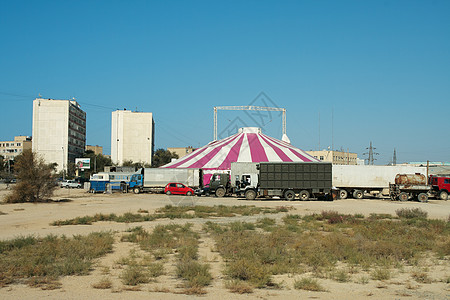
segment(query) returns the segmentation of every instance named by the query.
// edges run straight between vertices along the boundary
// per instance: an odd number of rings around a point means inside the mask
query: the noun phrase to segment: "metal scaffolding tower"
[[[218,107],[214,107],[214,140],[217,140],[217,111],[220,110],[242,110],[263,111],[280,111],[283,113],[282,116],[282,133],[284,137],[286,134],[286,109],[284,108],[272,107],[250,106],[216,106]]]

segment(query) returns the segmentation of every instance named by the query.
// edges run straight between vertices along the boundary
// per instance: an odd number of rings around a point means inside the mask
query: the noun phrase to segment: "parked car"
[[[81,183],[74,180],[64,180],[60,182],[60,187],[63,188],[82,188],[82,184]]]
[[[170,183],[165,186],[164,193],[168,195],[175,194],[173,195],[177,194],[190,196],[194,194],[194,190],[191,188],[181,183]]]

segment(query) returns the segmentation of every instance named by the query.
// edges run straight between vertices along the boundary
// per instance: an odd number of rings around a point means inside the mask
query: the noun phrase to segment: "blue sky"
[[[213,139],[213,107],[232,105],[271,105],[287,108],[287,133],[293,145],[306,150],[331,147],[357,153],[362,158],[371,140],[378,154],[376,164],[390,163],[395,147],[397,152],[397,162],[418,161],[450,161],[450,140],[448,132],[450,109],[450,1],[168,1],[0,1],[0,104],[3,109],[0,124],[0,140],[10,140],[16,135],[32,135],[32,100],[40,94],[45,98],[64,99],[75,97],[87,114],[87,144],[104,146],[104,152],[110,154],[111,111],[124,108],[154,113],[157,148],[192,146],[202,146]],[[265,115],[263,119],[241,112],[219,111],[219,132],[223,133],[240,122],[249,126],[262,126],[265,133],[281,139],[281,116],[275,113]],[[262,91],[268,98],[257,98]]]

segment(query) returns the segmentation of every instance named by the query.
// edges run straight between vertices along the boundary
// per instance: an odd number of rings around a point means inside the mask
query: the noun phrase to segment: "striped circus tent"
[[[231,168],[231,162],[315,162],[319,160],[304,151],[291,145],[291,144],[268,136],[262,133],[260,128],[252,127],[239,128],[238,133],[224,139],[211,142],[205,146],[198,149],[188,155],[174,161],[161,167],[163,168],[199,168],[203,169],[204,174],[204,184],[209,183],[212,174],[218,172],[225,172]]]

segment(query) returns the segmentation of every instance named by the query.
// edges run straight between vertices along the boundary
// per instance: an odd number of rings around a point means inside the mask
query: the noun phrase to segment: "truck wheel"
[[[136,188],[133,189],[134,194],[139,194],[140,193],[140,189],[136,187]]]
[[[301,192],[300,190],[299,196],[300,200],[304,201],[309,200],[310,197],[310,193],[306,190],[302,190]]]
[[[448,200],[448,192],[443,190],[441,192],[440,190],[439,197],[442,201],[443,200]]]
[[[289,201],[291,201],[295,199],[295,195],[294,191],[290,190],[287,190],[284,194],[284,198]]]
[[[398,197],[399,200],[402,201],[407,201],[409,197],[407,193],[403,192],[401,192]]]
[[[339,198],[342,199],[346,199],[348,197],[348,193],[347,190],[343,189],[342,189],[340,190],[339,191]]]
[[[418,195],[418,199],[419,201],[424,203],[428,202],[428,195],[425,193],[421,193]]]
[[[353,193],[353,198],[358,199],[363,199],[364,196],[364,192],[360,190],[355,190]]]
[[[245,193],[245,198],[248,200],[254,200],[256,197],[256,192],[253,190],[247,190]]]
[[[225,195],[225,189],[221,187],[220,187],[216,189],[215,194],[218,197],[224,197]]]

